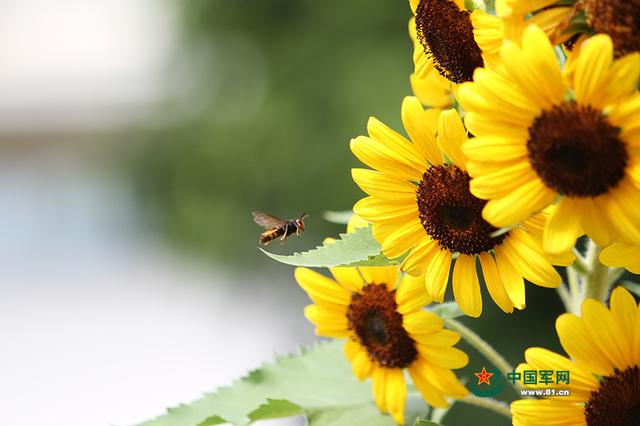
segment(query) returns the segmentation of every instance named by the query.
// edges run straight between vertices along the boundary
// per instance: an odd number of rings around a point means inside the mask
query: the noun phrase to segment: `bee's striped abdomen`
[[[272,241],[273,240],[278,238],[282,236],[285,230],[285,229],[284,225],[280,227],[266,231],[265,232],[261,234],[260,240],[260,244],[265,245]]]

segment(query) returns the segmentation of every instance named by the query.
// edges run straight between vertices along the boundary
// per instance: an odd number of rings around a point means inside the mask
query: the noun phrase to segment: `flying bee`
[[[263,245],[266,245],[279,237],[282,243],[291,235],[295,233],[298,237],[304,229],[304,220],[308,215],[305,213],[299,218],[287,221],[278,218],[260,211],[255,211],[252,213],[255,222],[267,230],[261,234],[259,242]]]

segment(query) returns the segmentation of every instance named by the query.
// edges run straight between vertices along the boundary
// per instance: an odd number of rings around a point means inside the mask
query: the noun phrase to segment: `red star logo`
[[[478,378],[478,382],[477,385],[484,383],[488,384],[486,385],[491,385],[490,381],[489,379],[495,374],[493,373],[487,372],[485,367],[483,367],[481,372],[479,373],[474,373],[474,375]]]

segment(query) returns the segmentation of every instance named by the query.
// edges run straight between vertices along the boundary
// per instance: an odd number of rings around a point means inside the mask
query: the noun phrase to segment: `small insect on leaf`
[[[260,244],[265,245],[274,240],[279,238],[282,245],[289,236],[295,233],[298,237],[305,228],[304,220],[308,215],[305,213],[298,218],[290,220],[283,220],[261,211],[255,211],[252,213],[255,222],[267,230],[261,234],[259,241]]]

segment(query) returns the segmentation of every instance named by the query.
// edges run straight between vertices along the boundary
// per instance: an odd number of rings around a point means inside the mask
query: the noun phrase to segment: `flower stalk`
[[[506,378],[508,373],[510,373],[514,371],[513,367],[508,363],[504,357],[500,354],[488,343],[472,330],[457,320],[449,318],[444,318],[443,320],[446,327],[459,333],[463,339],[488,359],[501,373]],[[519,391],[522,386],[518,383],[514,383],[510,382],[514,388]]]
[[[604,265],[599,261],[599,256],[602,248],[598,247],[591,239],[588,242],[586,253],[584,256],[575,248],[574,252],[576,259],[573,265],[567,267],[567,274],[569,287],[567,295],[567,288],[558,288],[558,292],[565,306],[567,312],[579,315],[582,303],[585,299],[590,298],[603,302],[607,299],[612,286],[619,278],[625,269],[617,268],[611,268]]]
[[[482,397],[478,397],[474,395],[470,395],[458,401],[464,403],[471,405],[484,408],[494,412],[509,419],[513,418],[509,407],[506,403],[496,400],[492,398]]]

